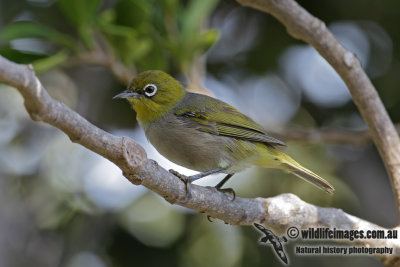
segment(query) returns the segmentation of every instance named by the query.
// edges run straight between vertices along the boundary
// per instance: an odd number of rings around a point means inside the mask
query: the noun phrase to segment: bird
[[[332,194],[334,190],[333,186],[315,173],[302,166],[288,155],[278,149],[287,144],[269,135],[259,124],[230,105],[212,97],[187,91],[182,84],[165,72],[158,70],[148,70],[140,73],[130,82],[127,89],[113,97],[113,99],[126,99],[136,113],[137,119],[147,138],[160,154],[176,164],[200,172],[191,176],[186,176],[172,169],[168,170],[185,183],[187,198],[191,195],[190,183],[214,173],[223,173],[227,175],[214,187],[219,191],[233,195],[233,200],[237,197],[233,188],[222,188],[225,183],[236,173],[254,165],[265,168],[273,168],[285,170],[303,179],[328,193]]]

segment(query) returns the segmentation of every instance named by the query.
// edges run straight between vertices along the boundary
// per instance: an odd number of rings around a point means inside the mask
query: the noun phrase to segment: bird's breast
[[[206,171],[218,168],[224,157],[219,149],[218,142],[214,137],[190,127],[183,122],[177,119],[169,117],[149,125],[145,131],[147,137],[152,144],[158,151],[161,154],[171,161],[184,167],[198,171]]]

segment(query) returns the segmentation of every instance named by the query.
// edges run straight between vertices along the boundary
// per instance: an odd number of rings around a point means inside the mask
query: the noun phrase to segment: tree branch
[[[57,127],[69,136],[72,142],[78,143],[110,160],[121,168],[125,177],[137,185],[141,184],[165,198],[168,202],[190,208],[204,213],[234,225],[250,225],[257,222],[277,231],[283,231],[289,226],[295,226],[299,228],[318,227],[327,227],[348,230],[353,229],[364,230],[385,229],[374,224],[345,213],[341,210],[332,208],[323,208],[308,204],[291,194],[285,194],[269,198],[248,199],[237,197],[234,201],[228,196],[212,188],[192,185],[192,196],[189,200],[185,199],[186,192],[185,185],[176,177],[158,165],[155,161],[147,159],[144,149],[134,141],[126,137],[117,137],[98,128],[62,103],[51,98],[35,75],[31,66],[21,65],[11,62],[0,56],[0,81],[17,88],[23,96],[25,101],[25,106],[32,119],[36,121],[42,121]],[[385,239],[380,241],[365,239],[361,239],[352,244],[375,247],[387,246],[394,249],[394,255],[383,255],[385,261],[392,262],[400,259],[400,243],[396,240]]]
[[[344,48],[335,38],[322,21],[313,16],[304,9],[296,2],[292,0],[237,0],[240,4],[251,7],[269,13],[279,20],[282,24],[286,26],[288,32],[295,38],[305,41],[314,47],[333,67],[341,77],[346,84],[352,96],[352,98],[368,126],[372,139],[377,147],[384,163],[390,179],[394,193],[397,207],[400,217],[400,140],[395,128],[388,115],[373,85],[362,68],[359,61],[354,54]]]
[[[71,58],[68,62],[69,65],[79,65],[84,64],[101,66],[109,69],[116,79],[123,84],[127,85],[134,77],[136,72],[134,68],[129,68],[115,58],[114,56],[107,53],[100,49],[98,49],[88,52],[83,52],[79,53],[74,57]]]

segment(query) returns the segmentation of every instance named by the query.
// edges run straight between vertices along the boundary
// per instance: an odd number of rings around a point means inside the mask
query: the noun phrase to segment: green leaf
[[[86,24],[85,24],[78,26],[78,32],[84,44],[90,49],[91,49],[94,47],[95,41],[93,35],[92,27]]]
[[[185,40],[185,42],[180,43],[173,39],[169,39],[164,45],[170,52],[173,56],[173,60],[177,63],[179,67],[185,69],[185,66],[190,65],[196,55],[203,53],[209,49],[217,40],[219,35],[217,29],[211,29],[203,33],[199,33],[191,39]]]
[[[110,23],[103,21],[105,22],[100,23],[99,26],[100,30],[104,33],[110,35],[123,37],[132,38],[136,37],[137,35],[136,31],[133,28],[125,26],[117,25]]]
[[[97,22],[100,23],[110,24],[111,23],[114,21],[115,21],[116,13],[114,9],[106,9],[108,10],[104,10],[98,17]]]
[[[41,59],[37,60],[32,63],[36,72],[41,73],[65,62],[68,60],[68,53],[65,51],[60,51],[55,54],[51,56]]]
[[[44,58],[46,56],[42,54],[33,53],[28,51],[23,51],[17,50],[7,47],[0,47],[0,55],[1,55],[8,59],[17,63],[26,64],[32,63],[33,61]]]
[[[216,5],[218,0],[201,0],[203,1],[195,0],[191,0],[188,7],[183,15],[182,24],[182,36],[186,39],[191,38],[199,32],[201,23],[208,17]]]
[[[51,41],[62,46],[67,47],[75,51],[77,50],[76,42],[73,38],[65,34],[63,34],[54,29],[47,26],[31,22],[18,22],[5,26],[0,33],[0,39],[4,40],[9,41],[22,38],[37,38],[46,39]]]
[[[123,25],[128,26],[135,28],[140,27],[140,25],[150,22],[150,17],[151,11],[150,13],[151,4],[148,0],[144,1],[132,0],[119,0],[116,5],[115,9],[116,15],[116,19],[115,23],[119,25]]]
[[[127,26],[117,25],[109,22],[109,15],[104,16],[106,17],[100,16],[98,25],[100,30],[106,36],[108,41],[112,48],[119,57],[124,63],[128,65],[132,65],[136,61],[142,58],[149,53],[152,48],[153,42],[150,38],[144,37],[139,37],[136,29]]]
[[[219,38],[219,34],[218,30],[214,29],[211,29],[206,32],[200,35],[199,38],[198,43],[199,49],[203,51],[207,51],[218,39]]]
[[[58,3],[61,9],[70,21],[78,26],[82,26],[82,25],[91,23],[94,19],[101,4],[102,4],[102,0],[58,0]]]
[[[102,3],[102,0],[58,0],[58,4],[63,12],[70,21],[78,27],[78,32],[84,43],[91,50],[94,46],[95,41],[93,37],[92,30],[92,25],[96,17],[98,9]]]
[[[142,59],[143,58],[151,51],[152,47],[152,41],[149,39],[142,38],[137,41],[134,47],[135,48],[130,49],[133,51],[131,51],[129,60],[131,64],[138,60]],[[126,44],[129,46],[131,46],[131,44]]]
[[[178,10],[179,4],[178,0],[163,0],[163,6],[164,4],[166,10],[173,12],[176,10]]]

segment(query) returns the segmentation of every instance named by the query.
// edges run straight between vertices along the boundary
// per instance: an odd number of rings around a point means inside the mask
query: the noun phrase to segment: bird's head
[[[141,124],[149,123],[157,120],[163,116],[167,112],[178,102],[182,99],[186,92],[179,82],[165,72],[156,70],[148,70],[150,71],[145,71],[137,75],[129,84],[128,89],[115,96],[114,99],[119,98],[124,98],[128,100],[137,114],[137,118]]]

